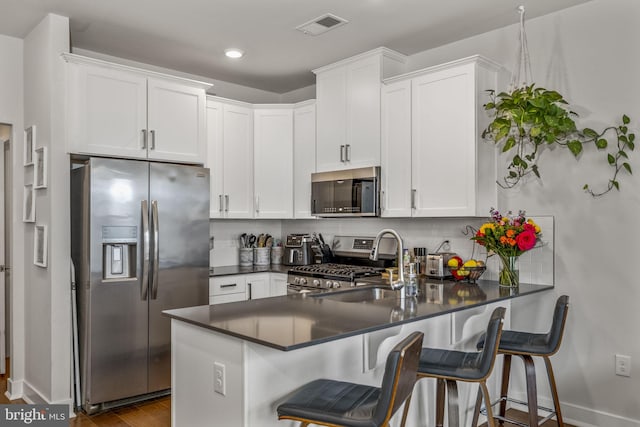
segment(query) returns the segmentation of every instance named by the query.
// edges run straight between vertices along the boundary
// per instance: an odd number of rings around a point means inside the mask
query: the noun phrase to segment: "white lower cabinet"
[[[267,273],[242,274],[216,277],[209,278],[209,304],[216,304],[241,301],[264,298],[274,296],[286,295],[286,274],[280,273]]]
[[[270,296],[281,296],[287,294],[287,274],[281,273],[270,273]]]
[[[382,217],[434,217],[486,215],[497,202],[496,163],[496,147],[481,140],[481,133],[488,119],[482,105],[487,101],[486,90],[498,88],[498,65],[479,56],[475,56],[385,81],[382,93]]]

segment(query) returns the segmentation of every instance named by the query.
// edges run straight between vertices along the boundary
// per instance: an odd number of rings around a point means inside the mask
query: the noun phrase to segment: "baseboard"
[[[23,394],[23,386],[24,380],[18,380],[16,381],[9,378],[7,380],[7,389],[4,395],[10,400],[14,400],[22,398]]]
[[[35,387],[31,386],[27,381],[23,381],[23,395],[18,397],[23,399],[29,404],[46,404],[50,405],[59,404],[67,405],[69,408],[69,417],[75,417],[74,406],[73,399],[69,398],[55,401],[50,401],[44,397],[42,393],[38,391]]]
[[[560,401],[563,418],[565,422],[578,427],[600,427],[604,426],[611,427],[640,427],[640,420],[637,420],[577,405]],[[538,396],[538,404],[545,407],[552,408],[553,404],[552,399]],[[510,393],[510,397],[526,402],[526,393]],[[511,403],[511,407],[520,411],[527,412],[527,406]],[[541,411],[540,415],[544,416],[547,414]]]

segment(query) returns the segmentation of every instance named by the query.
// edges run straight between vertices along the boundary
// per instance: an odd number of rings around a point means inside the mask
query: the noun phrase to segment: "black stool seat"
[[[484,372],[479,368],[480,364],[480,357],[483,353],[473,352],[467,352],[455,351],[431,348],[423,348],[420,357],[420,362],[418,370],[420,374],[427,374],[436,375],[444,377],[455,377],[461,380],[478,380],[484,376]]]
[[[457,381],[472,382],[479,383],[480,391],[485,395],[487,403],[489,396],[486,384],[486,379],[490,374],[496,357],[498,344],[501,334],[505,312],[505,308],[499,307],[493,311],[486,330],[486,345],[480,352],[466,352],[433,348],[422,348],[420,356],[420,360],[417,374],[419,378],[433,378],[437,379],[436,404],[436,427],[442,427],[444,422],[445,385],[447,389],[449,406],[449,427],[455,427],[459,425]],[[410,396],[405,405],[402,423],[403,427],[407,417],[410,401]],[[490,419],[490,427],[494,426],[493,419]]]
[[[419,359],[424,333],[414,332],[397,344],[388,355],[381,387],[364,385],[327,379],[319,379],[306,384],[299,389],[284,403],[278,406],[277,411],[279,419],[299,420],[302,426],[306,426],[310,423],[329,426],[366,427],[378,427],[387,426],[392,416],[411,394],[416,380]]]
[[[325,379],[319,379],[305,385],[297,391],[295,395],[286,402],[278,407],[278,413],[306,419],[321,419],[326,422],[341,425],[348,421],[350,426],[372,427],[377,426],[373,419],[380,393],[381,388]]]
[[[558,351],[561,343],[568,311],[569,298],[566,294],[557,299],[550,329],[548,333],[534,333],[504,330],[499,343],[498,352],[504,356],[501,391],[501,398],[493,404],[501,403],[499,413],[495,417],[501,421],[513,421],[505,418],[507,401],[516,401],[507,397],[512,356],[518,356],[523,360],[525,367],[527,390],[527,402],[516,402],[528,405],[529,419],[528,426],[536,427],[555,416],[559,427],[564,426],[553,370],[549,357]],[[554,404],[554,409],[539,407],[537,403],[536,375],[533,357],[540,357],[544,359],[551,392]],[[550,414],[542,420],[538,420],[538,408]],[[481,350],[485,345],[485,336],[481,336],[476,347]],[[479,394],[476,406],[476,413],[480,412],[480,396]],[[478,425],[474,423],[472,427]]]

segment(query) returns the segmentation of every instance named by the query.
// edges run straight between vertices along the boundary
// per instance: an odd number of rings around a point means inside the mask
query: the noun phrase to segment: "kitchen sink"
[[[374,288],[364,288],[339,292],[320,294],[313,297],[317,298],[334,300],[336,301],[353,303],[368,302],[386,299],[395,299],[400,298],[400,291],[395,291],[388,288],[380,288],[376,287]]]

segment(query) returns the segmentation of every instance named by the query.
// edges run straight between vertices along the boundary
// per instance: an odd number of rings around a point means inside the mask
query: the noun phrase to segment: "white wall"
[[[70,403],[70,310],[70,285],[69,262],[70,255],[69,204],[69,161],[65,151],[65,118],[64,114],[65,84],[65,69],[60,54],[69,51],[69,18],[53,15],[49,15],[26,36],[24,43],[24,111],[25,123],[37,126],[36,147],[47,147],[49,167],[47,188],[36,190],[36,224],[47,225],[49,243],[47,269],[33,265],[33,225],[26,227],[25,240],[25,304],[25,398],[33,402]],[[33,166],[24,172],[26,179],[33,180]]]
[[[640,206],[638,153],[632,153],[631,161],[636,170],[636,175],[621,174],[621,192],[614,192],[600,199],[593,199],[580,191],[584,183],[605,185],[610,173],[603,155],[590,148],[577,163],[567,151],[546,152],[539,163],[542,177],[516,189],[502,192],[501,208],[524,209],[531,213],[556,216],[556,293],[571,295],[571,307],[565,339],[560,353],[553,358],[561,400],[566,407],[566,416],[595,425],[640,425],[640,375],[640,342],[637,338],[637,328],[640,323],[640,290],[634,265],[640,246],[634,226]],[[640,131],[640,56],[638,52],[640,3],[633,0],[597,0],[527,22],[526,27],[534,80],[538,85],[560,90],[581,115],[580,125],[600,128],[616,121],[623,112],[634,120],[630,127]],[[517,27],[513,26],[425,52],[410,58],[411,68],[417,68],[477,53],[483,54],[513,68],[517,38]],[[614,376],[614,356],[617,352],[632,356],[632,378]],[[519,326],[528,327],[534,319],[524,317]],[[546,315],[537,320],[540,327],[546,322]]]
[[[10,347],[11,369],[11,376],[6,384],[10,398],[22,397],[25,367],[24,360],[24,261],[25,225],[22,221],[22,204],[24,176],[22,144],[23,124],[23,40],[0,35],[0,57],[2,61],[0,72],[0,123],[13,124],[12,144],[12,162],[14,190],[12,196],[12,227],[11,246],[13,251],[11,255],[12,265],[12,286],[9,293],[11,334],[12,342]]]

